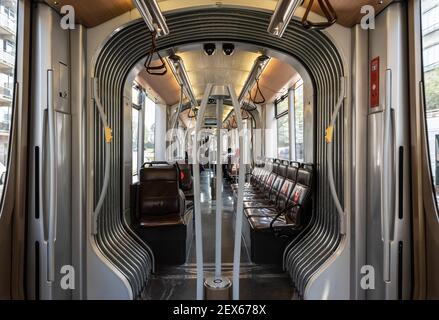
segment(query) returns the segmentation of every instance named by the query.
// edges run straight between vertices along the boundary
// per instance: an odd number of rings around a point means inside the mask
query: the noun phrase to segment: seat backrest
[[[272,186],[271,190],[269,190],[268,198],[271,202],[276,203],[278,199],[279,193],[282,187],[287,176],[287,166],[283,164],[280,164],[278,168],[278,174]]]
[[[274,184],[279,173],[279,163],[276,163],[276,162],[272,164],[272,169],[270,173],[268,175],[266,179],[263,187],[263,191],[266,197],[268,198],[269,196],[269,192],[270,192],[272,187]]]
[[[300,166],[307,170],[311,172],[315,171],[314,170],[314,165],[312,164],[307,163],[303,164]]]
[[[279,193],[278,199],[277,202],[277,208],[280,210],[284,210],[286,207],[290,198],[292,192],[296,184],[297,178],[298,168],[289,166],[287,170],[287,176]]]
[[[176,214],[180,214],[182,203],[179,188],[179,175],[177,166],[167,165],[169,166],[154,166],[140,169],[139,194],[139,220],[144,216],[159,216]]]
[[[293,224],[300,225],[301,223],[301,214],[305,209],[308,205],[312,194],[312,190],[313,172],[305,168],[299,168],[297,175],[297,181],[291,194],[288,200],[287,208],[293,205],[296,206],[288,211],[287,214],[288,222]]]
[[[251,174],[250,178],[250,182],[253,186],[255,184],[257,179],[258,179],[259,173],[261,170],[261,168],[257,166],[255,166],[252,171]]]
[[[179,173],[179,177],[180,189],[184,192],[191,192],[193,189],[193,181],[191,173],[191,165],[184,163],[180,164],[178,164]]]
[[[300,162],[295,161],[291,161],[290,164],[291,167],[300,168],[302,166]]]
[[[297,180],[297,176],[299,168],[300,167],[293,166],[289,166],[287,170],[287,179],[288,179],[294,182],[294,184],[295,184]]]
[[[264,167],[261,168],[261,171],[259,171],[259,174],[255,182],[255,186],[259,189],[263,190],[265,187],[265,183],[269,176],[272,172],[273,168],[273,164],[271,161],[267,161],[264,166]]]

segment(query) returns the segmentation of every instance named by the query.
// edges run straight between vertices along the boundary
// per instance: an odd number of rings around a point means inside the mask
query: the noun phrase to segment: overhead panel
[[[288,90],[290,88],[301,79],[300,74],[290,65],[278,59],[272,58],[267,66],[264,71],[259,81],[259,87],[261,91],[265,98],[266,102],[270,103],[277,99],[281,96],[285,94]],[[252,91],[253,98],[256,94],[257,89],[255,85]],[[260,98],[258,94],[256,100]]]
[[[230,56],[225,56],[219,49],[215,55],[209,56],[200,50],[201,51],[192,51],[179,53],[185,64],[187,72],[193,87],[196,96],[199,100],[202,96],[208,83],[230,83],[235,89],[238,95],[241,90],[252,67],[254,61],[258,54],[250,52],[238,51]]]
[[[179,103],[180,95],[180,87],[175,78],[172,72],[167,72],[164,76],[149,75],[145,68],[139,74],[136,78],[136,80],[145,90],[155,92],[166,104],[171,106]]]
[[[90,0],[75,0],[74,3],[76,13],[77,21],[87,27],[94,27],[131,10],[135,8],[131,0],[93,0],[93,6],[90,5]],[[245,7],[259,9],[266,11],[273,11],[278,0],[224,0],[220,1],[214,0],[158,0],[159,5],[163,13],[194,7],[209,7],[228,6]],[[375,0],[331,0],[331,3],[338,15],[338,23],[346,27],[351,27],[360,22],[362,17],[361,8],[365,5],[372,5],[377,14],[395,0],[383,0],[379,1]],[[58,10],[64,5],[71,5],[73,1],[69,0],[43,0],[47,3]],[[321,15],[323,14],[316,0],[311,11]],[[309,0],[305,0],[304,3],[297,13],[300,18],[303,14],[304,8],[309,2]]]

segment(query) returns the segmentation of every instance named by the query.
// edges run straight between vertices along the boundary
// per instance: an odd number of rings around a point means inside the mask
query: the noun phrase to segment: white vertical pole
[[[142,90],[142,102],[141,109],[139,112],[139,119],[138,124],[139,122],[138,143],[137,164],[138,172],[138,176],[140,180],[140,174],[141,166],[143,165],[144,161],[144,146],[145,130],[145,126],[146,102],[145,94]]]
[[[228,87],[230,95],[234,109],[237,121],[239,138],[239,171],[238,194],[238,198],[236,217],[234,248],[233,275],[233,299],[238,301],[239,297],[239,287],[240,267],[241,245],[241,237],[243,217],[243,194],[245,174],[245,170],[243,152],[244,145],[242,133],[243,125],[241,114],[241,110],[239,102],[233,87],[230,84]]]
[[[215,277],[220,279],[221,275],[222,259],[222,214],[222,175],[223,177],[222,168],[222,163],[221,159],[222,153],[222,137],[221,133],[222,125],[223,103],[223,99],[218,98],[217,101],[217,143],[217,151],[216,155],[217,161],[216,170],[217,174],[216,181],[216,220],[215,243]]]
[[[208,84],[200,107],[200,111],[197,119],[193,144],[194,180],[194,203],[195,225],[196,258],[197,274],[197,300],[204,300],[204,281],[203,258],[203,245],[202,232],[201,209],[201,201],[200,178],[199,155],[199,143],[198,138],[204,118],[209,96],[212,89],[212,84]]]
[[[289,160],[297,160],[296,149],[296,116],[295,95],[295,91],[292,87],[288,91],[288,105],[289,127],[289,132],[290,142],[289,140],[290,148],[290,156]]]

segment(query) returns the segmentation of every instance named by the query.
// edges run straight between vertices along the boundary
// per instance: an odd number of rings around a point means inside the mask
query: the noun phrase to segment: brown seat
[[[249,213],[250,216],[249,221],[253,229],[260,231],[271,231],[272,226],[276,230],[284,229],[293,231],[301,229],[303,226],[302,220],[307,221],[311,217],[301,217],[305,210],[306,211],[311,194],[312,172],[304,168],[298,170],[297,182],[289,198],[285,209],[278,211],[275,218],[271,215],[267,216],[261,214],[257,215],[255,211]]]
[[[184,193],[179,189],[180,181],[179,171],[176,165],[159,165],[142,168],[140,171],[140,181],[135,185],[134,192],[136,192],[135,211],[135,229],[138,234],[151,248],[158,264],[182,264],[186,262],[186,256],[187,250],[192,234],[192,210],[186,210],[186,203]]]
[[[191,165],[190,165],[186,163],[181,163],[183,164],[178,164],[179,172],[180,184],[180,188],[183,192],[187,201],[189,201],[193,202],[194,197],[193,184]]]
[[[275,179],[268,193],[269,194],[264,194],[265,198],[260,200],[254,199],[255,200],[246,201],[246,197],[244,197],[244,209],[249,208],[257,208],[272,207],[276,207],[281,190],[287,177],[287,165],[281,164],[278,168],[278,174]]]
[[[269,196],[273,186],[275,185],[277,178],[279,174],[279,164],[275,164],[271,173],[268,174],[268,176],[263,182],[262,188],[257,189],[256,191],[245,191],[244,193],[244,197],[243,202],[252,201],[255,199],[264,200],[262,199],[269,198]],[[237,192],[236,191],[234,195],[235,201],[237,198]]]
[[[244,203],[245,214],[247,217],[252,216],[263,216],[270,215],[275,215],[282,210],[286,208],[287,203],[296,184],[298,169],[299,168],[295,166],[291,167],[291,166],[286,169],[287,171],[286,178],[278,194],[277,200],[275,204],[264,205],[264,202],[259,202],[256,200],[251,203]]]
[[[186,225],[191,222],[187,220],[190,216],[191,215],[187,214],[183,216],[169,215],[154,217],[144,217],[140,222],[140,226],[144,228],[151,227],[175,226],[180,225]]]
[[[250,249],[252,262],[264,264],[276,264],[280,263],[284,248],[291,240],[297,237],[300,233],[309,223],[311,219],[312,207],[311,203],[313,171],[308,167],[299,169],[296,166],[288,168],[288,176],[280,193],[276,207],[254,208],[248,208],[244,211],[248,223],[244,223],[243,230],[244,239]]]

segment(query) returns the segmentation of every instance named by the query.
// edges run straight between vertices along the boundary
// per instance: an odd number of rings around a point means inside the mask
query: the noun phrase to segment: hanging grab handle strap
[[[249,91],[250,99],[250,101],[254,103],[255,104],[263,104],[267,101],[266,100],[260,88],[259,83],[259,79],[257,79],[255,80],[256,84],[256,91],[253,97],[252,98],[251,91]],[[256,99],[258,95],[258,93],[261,98],[262,99],[257,101]]]
[[[310,0],[305,13],[302,19],[302,24],[304,28],[311,29],[324,29],[329,27],[337,22],[337,15],[329,0],[318,0],[319,5],[324,15],[328,22],[319,22],[319,23],[308,21],[308,17],[313,5],[314,0]]]
[[[167,68],[166,64],[164,60],[160,54],[156,49],[156,38],[157,34],[154,30],[154,32],[151,32],[152,42],[151,49],[146,60],[145,65],[144,65],[148,74],[153,75],[157,75],[161,76],[166,74],[167,72]],[[158,56],[160,61],[160,65],[156,66],[151,66],[154,54],[155,53],[157,53],[157,57]]]

